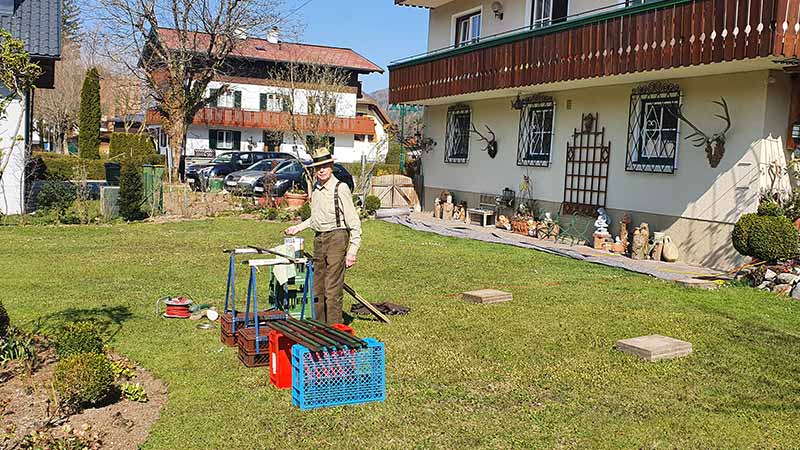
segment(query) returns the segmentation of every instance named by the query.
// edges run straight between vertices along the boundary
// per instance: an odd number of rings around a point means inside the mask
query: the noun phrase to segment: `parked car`
[[[273,183],[271,191],[271,197],[282,197],[294,186],[306,192],[307,187],[304,178],[304,169],[301,165],[310,165],[311,161],[305,161],[301,163],[299,160],[293,159],[281,163],[274,169],[270,177],[261,177],[256,183],[253,190],[256,195],[264,195],[265,190],[264,183],[264,179],[270,179]],[[335,177],[346,184],[352,192],[354,188],[353,176],[340,164],[335,163],[333,173]]]
[[[237,194],[244,195],[252,195],[254,192],[254,188],[258,180],[275,169],[278,165],[287,159],[265,159],[256,163],[244,170],[234,172],[228,175],[224,179],[224,186],[227,191]]]
[[[292,155],[286,153],[268,152],[227,152],[219,155],[208,163],[191,165],[186,170],[186,182],[190,184],[194,190],[206,190],[212,180],[216,179],[222,181],[226,175],[238,171],[245,169],[265,159],[283,159],[292,158]]]

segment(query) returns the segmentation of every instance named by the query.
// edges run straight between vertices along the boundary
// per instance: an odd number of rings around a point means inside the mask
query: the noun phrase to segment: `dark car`
[[[259,178],[254,187],[254,193],[257,195],[263,195],[265,191],[264,184],[266,179],[272,182],[271,197],[281,197],[294,186],[306,192],[307,187],[304,178],[304,169],[301,165],[310,165],[310,161],[301,162],[295,159],[293,160],[285,161],[276,167],[270,175]],[[353,176],[340,164],[334,164],[333,175],[338,179],[343,182],[353,191],[354,187]]]
[[[224,186],[227,191],[237,194],[246,195],[253,195],[253,190],[258,180],[268,173],[272,172],[279,164],[286,161],[285,159],[265,159],[256,163],[244,170],[237,171],[227,175],[224,179]]]
[[[245,169],[265,159],[285,159],[292,158],[292,155],[286,153],[268,152],[227,152],[219,155],[208,163],[191,165],[186,170],[186,182],[190,184],[194,190],[206,190],[212,180],[223,180],[225,176],[231,173]]]

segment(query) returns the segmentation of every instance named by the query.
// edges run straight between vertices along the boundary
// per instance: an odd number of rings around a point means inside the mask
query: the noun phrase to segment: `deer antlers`
[[[731,127],[730,115],[728,105],[723,96],[720,101],[713,101],[722,108],[725,115],[717,114],[714,116],[726,122],[724,130],[709,136],[688,120],[684,115],[681,107],[678,108],[677,117],[684,122],[694,130],[690,135],[686,136],[686,139],[691,139],[696,147],[700,148],[704,147],[710,164],[712,168],[716,168],[719,164],[725,152],[726,134]]]
[[[483,150],[488,152],[489,156],[494,159],[497,154],[497,145],[496,136],[494,132],[490,129],[488,125],[485,125],[487,131],[491,134],[491,138],[488,139],[476,129],[474,123],[470,123],[471,127],[471,132],[477,134],[481,140],[487,143]]]

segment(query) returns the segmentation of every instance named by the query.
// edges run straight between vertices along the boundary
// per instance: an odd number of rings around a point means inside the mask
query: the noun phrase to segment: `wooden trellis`
[[[605,207],[606,203],[610,149],[610,142],[606,143],[605,138],[605,127],[598,129],[597,114],[583,114],[581,128],[575,129],[572,138],[572,142],[567,144],[564,197],[562,205],[562,214],[571,214],[575,213],[594,217],[598,208]]]

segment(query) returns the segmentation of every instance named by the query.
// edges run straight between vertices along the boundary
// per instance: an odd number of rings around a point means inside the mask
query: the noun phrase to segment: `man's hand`
[[[284,229],[284,234],[287,235],[291,236],[295,235],[300,231],[298,227],[296,226],[290,226],[290,227],[285,230]]]
[[[349,268],[353,266],[357,261],[357,256],[355,255],[347,255],[346,258],[346,267]]]

